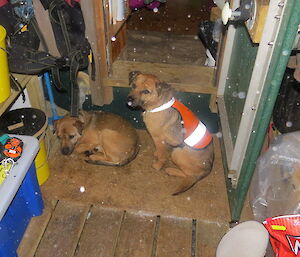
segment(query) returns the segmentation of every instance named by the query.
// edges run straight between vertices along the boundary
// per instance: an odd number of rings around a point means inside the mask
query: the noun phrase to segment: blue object
[[[38,216],[42,214],[44,206],[36,175],[36,171],[34,163],[34,159],[37,153],[39,146],[38,140],[34,137],[17,135],[24,143],[24,153],[20,159],[16,163],[10,172],[9,176],[5,180],[0,186],[0,257],[18,257],[16,252],[22,238],[31,218],[34,216]]]
[[[48,72],[45,72],[43,78],[44,76],[44,79],[48,95],[50,103],[52,115],[53,116],[48,118],[50,119],[48,121],[50,125],[53,125],[53,121],[57,120],[63,117],[59,116],[58,115],[56,109],[56,105],[54,99],[53,93],[52,91],[50,77]]]
[[[4,135],[0,136],[0,143],[4,145],[9,138],[10,138],[8,134],[2,134]]]
[[[33,16],[34,14],[34,10],[32,0],[10,0],[10,2],[14,7],[15,5],[14,10],[15,14],[24,22],[28,23]]]

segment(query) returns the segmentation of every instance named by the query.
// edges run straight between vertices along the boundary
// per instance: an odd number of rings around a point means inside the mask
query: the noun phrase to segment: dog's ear
[[[54,120],[53,123],[53,134],[55,134],[57,130],[59,122],[59,120]]]
[[[131,85],[136,77],[141,74],[143,74],[139,71],[133,71],[129,73],[129,85]]]
[[[84,128],[84,123],[80,120],[76,120],[74,124],[74,125],[77,129],[80,135],[82,135],[82,132]]]
[[[80,120],[83,124],[85,120],[84,117],[85,113],[84,112],[80,110],[78,116],[79,122]]]
[[[168,83],[161,81],[160,81],[156,83],[156,86],[157,94],[160,95],[164,92],[166,92],[172,90],[171,85],[168,84]]]

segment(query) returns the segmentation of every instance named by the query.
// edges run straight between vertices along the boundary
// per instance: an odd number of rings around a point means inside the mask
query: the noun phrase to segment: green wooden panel
[[[251,134],[245,157],[243,163],[238,184],[236,189],[228,188],[232,220],[239,220],[244,203],[256,164],[256,161],[260,154],[270,120],[271,119],[274,106],[289,57],[300,21],[300,0],[290,0],[286,2],[286,7],[284,13],[281,18],[282,22],[276,42],[274,44],[274,51],[262,94],[254,124],[252,128],[253,133]]]
[[[236,30],[233,47],[228,76],[226,83],[224,95],[225,107],[227,112],[230,131],[234,145],[235,143],[242,115],[247,93],[251,77],[258,48],[258,44],[253,44],[249,36],[247,29],[243,26],[238,26]]]

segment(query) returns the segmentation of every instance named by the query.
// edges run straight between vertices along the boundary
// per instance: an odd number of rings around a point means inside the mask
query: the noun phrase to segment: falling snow
[[[244,92],[240,92],[239,91],[238,96],[240,99],[244,99],[246,97],[246,93]]]
[[[221,132],[217,132],[216,135],[219,139],[220,138],[222,137],[222,133]]]

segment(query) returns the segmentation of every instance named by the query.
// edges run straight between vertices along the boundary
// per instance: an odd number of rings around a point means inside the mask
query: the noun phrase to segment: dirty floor
[[[51,168],[51,176],[42,187],[43,194],[46,198],[70,200],[75,201],[101,205],[107,207],[114,207],[128,210],[139,211],[163,215],[172,216],[194,218],[205,220],[210,220],[216,222],[223,222],[229,220],[229,212],[220,153],[217,138],[215,141],[216,155],[216,159],[213,170],[209,176],[198,183],[192,189],[185,193],[176,197],[171,195],[181,186],[181,178],[171,177],[162,171],[158,172],[151,168],[153,158],[154,146],[150,137],[146,131],[140,129],[139,133],[141,149],[138,155],[134,161],[124,167],[117,167],[97,166],[86,163],[73,153],[71,156],[62,156],[59,150],[55,151],[49,163]],[[79,191],[83,186],[84,192]]]
[[[208,177],[198,183],[189,191],[179,196],[170,196],[181,182],[180,178],[171,177],[162,172],[157,172],[151,168],[154,148],[149,135],[143,130],[138,130],[141,148],[138,157],[125,167],[115,167],[97,166],[85,163],[74,154],[70,156],[64,156],[60,154],[58,142],[55,138],[51,143],[52,148],[49,161],[51,172],[49,179],[41,186],[45,207],[43,215],[32,219],[18,250],[19,257],[99,257],[126,257],[214,257],[218,242],[228,229],[230,218],[218,138],[214,137],[214,143],[216,158],[212,172]],[[249,218],[249,209],[243,215],[243,219]]]

